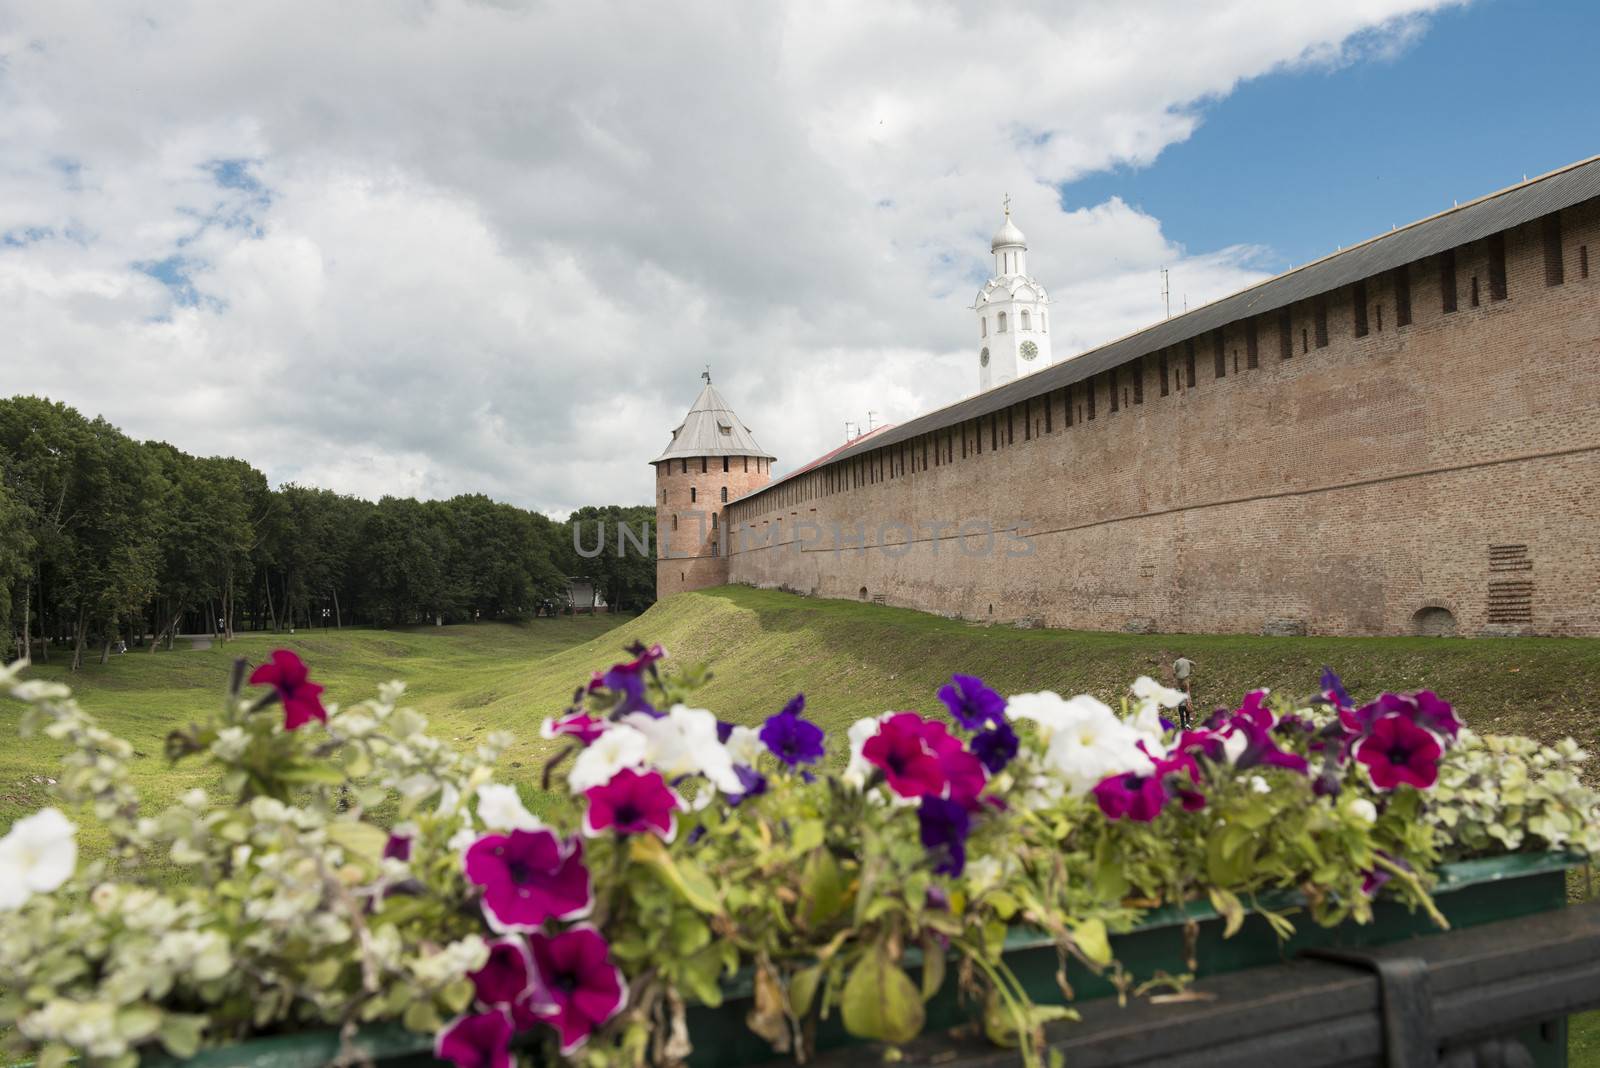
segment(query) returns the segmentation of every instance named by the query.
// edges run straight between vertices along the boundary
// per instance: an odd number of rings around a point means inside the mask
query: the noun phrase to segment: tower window
[[[728,499],[728,490],[725,486],[720,489],[721,501],[723,503],[727,503]]]
[[[1457,288],[1456,259],[1454,249],[1439,253],[1439,265],[1442,300],[1442,312],[1453,313],[1458,309]]]
[[[987,338],[987,317],[985,316],[980,319],[981,332],[980,330],[980,337]]]
[[[722,459],[722,469],[724,473],[730,472],[730,462],[729,457],[724,456]]]
[[[702,456],[701,463],[702,473],[706,473],[708,470],[708,459]]]
[[[997,333],[1003,333],[1007,332],[1007,314],[1004,312],[999,312],[997,318]]]
[[[681,473],[687,474],[688,470],[687,463],[687,459],[683,459],[681,462]]]
[[[1469,302],[1471,307],[1476,307],[1480,305],[1479,289],[1478,277],[1475,273],[1470,280],[1470,295]]]
[[[1357,338],[1367,336],[1369,332],[1367,295],[1364,281],[1353,284],[1352,295],[1354,334]]]
[[[1329,345],[1327,306],[1325,301],[1318,301],[1315,307],[1314,318],[1314,323],[1316,346],[1320,348]]]
[[[697,499],[697,491],[695,487],[691,487],[691,503],[695,503]]]
[[[1195,341],[1191,338],[1185,342],[1185,376],[1186,388],[1196,388],[1196,360]]]
[[[1491,302],[1507,299],[1506,252],[1504,233],[1500,233],[1489,237],[1489,295]]]
[[[1084,383],[1087,403],[1087,419],[1092,421],[1095,417],[1096,411],[1096,388],[1094,379],[1090,378]]]
[[[674,514],[672,517],[672,529],[677,532],[679,523],[678,515]]]
[[[743,467],[745,472],[748,473],[749,469],[749,457],[747,456],[743,458]]]
[[[1402,266],[1394,270],[1391,275],[1395,304],[1396,327],[1410,326],[1412,319],[1409,267]]]
[[[1579,247],[1579,272],[1580,278],[1589,278],[1589,266],[1588,245],[1583,245]]]
[[[1290,309],[1285,308],[1280,310],[1278,319],[1280,359],[1285,360],[1291,359],[1293,355],[1292,338],[1292,322]]]
[[[1040,311],[1040,332],[1047,332],[1047,313]]]
[[[1143,404],[1143,391],[1144,365],[1142,361],[1131,365],[1133,393],[1132,398],[1134,404]]]
[[[1564,266],[1562,250],[1562,236],[1560,210],[1545,217],[1542,223],[1544,249],[1545,281],[1547,286],[1556,286],[1564,283]]]
[[[1109,398],[1109,409],[1113,414],[1119,410],[1119,377],[1117,369],[1113,367],[1106,375]]]
[[[1025,309],[1020,312],[1021,324],[1021,330],[1026,332],[1031,330],[1030,317],[1030,312]]]

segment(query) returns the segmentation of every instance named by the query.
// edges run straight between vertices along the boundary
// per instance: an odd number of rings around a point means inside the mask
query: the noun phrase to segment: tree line
[[[581,558],[574,549],[573,526],[588,527],[585,544],[592,544],[594,522],[649,532],[655,514],[650,506],[583,507],[563,522],[476,494],[431,501],[386,496],[376,502],[290,483],[273,490],[262,472],[236,457],[194,457],[164,442],[137,442],[107,422],[46,399],[20,396],[0,400],[0,656],[28,655],[45,661],[67,649],[74,671],[94,649],[104,662],[114,649],[171,647],[179,633],[205,633],[226,640],[240,630],[512,620],[566,608],[571,577],[586,576],[614,609],[642,609],[654,596],[654,560],[638,554]]]

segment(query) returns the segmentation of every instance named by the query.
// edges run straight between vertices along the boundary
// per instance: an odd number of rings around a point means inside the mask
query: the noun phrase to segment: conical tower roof
[[[683,421],[674,431],[666,450],[651,463],[658,463],[674,459],[710,456],[751,456],[776,459],[757,443],[748,427],[744,425],[721,395],[708,380]]]

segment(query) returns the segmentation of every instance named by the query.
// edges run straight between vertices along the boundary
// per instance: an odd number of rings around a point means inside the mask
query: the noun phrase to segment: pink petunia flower
[[[1106,777],[1091,790],[1103,814],[1113,820],[1128,818],[1137,822],[1151,822],[1159,815],[1167,799],[1167,792],[1160,776],[1152,774],[1127,773]]]
[[[586,916],[594,904],[589,873],[584,865],[581,839],[574,837],[564,841],[547,829],[529,831],[519,830],[484,836],[469,846],[464,855],[464,870],[468,880],[482,888],[484,913],[491,927],[500,932],[535,930],[549,919],[570,920]]]
[[[986,784],[987,778],[982,762],[965,747],[960,739],[950,735],[944,723],[933,720],[923,720],[922,731],[925,744],[933,751],[939,762],[947,783],[946,797],[971,807]]]
[[[504,1012],[497,1010],[478,1014],[459,1017],[449,1023],[436,1039],[435,1054],[439,1059],[451,1062],[459,1068],[513,1068],[509,1045],[513,1032],[512,1023]]]
[[[588,802],[583,823],[584,835],[594,837],[610,829],[621,835],[654,833],[665,842],[672,842],[676,829],[675,812],[684,806],[681,798],[669,788],[657,770],[642,772],[623,767],[604,785],[592,787],[584,792]]]
[[[325,688],[309,681],[308,670],[302,660],[294,652],[280,649],[273,652],[268,662],[257,667],[248,678],[251,685],[268,685],[274,688],[285,710],[285,730],[293,731],[312,719],[326,723],[327,714],[319,698]]]
[[[1355,755],[1358,762],[1366,764],[1374,786],[1380,789],[1393,789],[1403,783],[1419,789],[1429,789],[1437,780],[1442,747],[1434,735],[1402,714],[1391,714],[1377,720],[1356,746]]]
[[[573,712],[558,718],[544,720],[541,726],[541,736],[547,740],[553,740],[560,737],[572,737],[578,740],[582,746],[587,747],[603,734],[608,725],[604,720],[592,717],[582,712]]]
[[[592,1033],[620,1012],[626,1002],[627,989],[623,974],[610,960],[608,943],[592,926],[580,925],[552,937],[538,932],[529,935],[528,941],[540,982],[549,995],[554,1007],[539,1015],[558,1030],[562,1055],[569,1055],[582,1046]]]
[[[879,726],[877,733],[867,740],[862,749],[863,759],[883,771],[890,789],[902,797],[945,796],[949,785],[947,776],[939,757],[924,739],[923,720],[914,712],[901,712],[887,717]]]
[[[498,1008],[509,1008],[529,994],[533,979],[532,959],[524,943],[518,938],[505,938],[489,944],[489,957],[483,967],[470,974],[478,1001],[487,1006]]]

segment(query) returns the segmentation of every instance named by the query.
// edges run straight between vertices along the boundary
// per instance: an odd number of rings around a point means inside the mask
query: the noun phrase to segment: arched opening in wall
[[[1419,609],[1412,617],[1412,625],[1413,633],[1419,636],[1444,637],[1454,637],[1457,632],[1457,624],[1454,614],[1447,609],[1436,605]]]
[[[862,602],[868,600],[869,595],[867,586],[862,586],[859,590],[859,598]]]
[[[1021,324],[1021,330],[1027,332],[1031,330],[1030,319],[1030,312],[1025,309],[1020,312]]]
[[[997,333],[1007,333],[1007,313],[1003,312],[999,312],[997,318]]]

